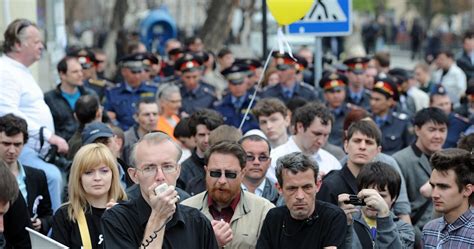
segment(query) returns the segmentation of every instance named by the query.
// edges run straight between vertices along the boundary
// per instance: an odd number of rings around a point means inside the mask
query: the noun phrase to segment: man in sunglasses
[[[276,205],[279,195],[276,189],[270,180],[266,178],[266,173],[271,164],[270,151],[270,144],[261,130],[250,130],[239,141],[239,143],[246,152],[246,173],[241,185],[242,189],[248,191],[264,198]]]
[[[199,209],[210,220],[219,245],[219,247],[238,248],[255,248],[256,241],[260,233],[261,226],[267,213],[274,205],[267,200],[257,196],[247,191],[241,191],[241,184],[246,173],[246,152],[238,143],[229,141],[221,141],[214,145],[206,152],[205,161],[207,191],[206,191],[187,199],[181,203]]]
[[[120,62],[120,71],[125,81],[119,84],[114,87],[107,90],[105,94],[105,98],[104,109],[114,125],[118,126],[125,131],[135,124],[134,114],[136,113],[136,108],[135,103],[137,103],[140,98],[149,97],[154,97],[157,90],[157,86],[148,82],[143,81],[143,76],[144,68],[143,61],[146,56],[142,53],[134,53],[123,58]]]
[[[316,100],[318,94],[316,92],[315,88],[308,84],[297,80],[297,72],[301,66],[297,63],[297,59],[292,58],[288,53],[282,54],[278,52],[274,52],[272,55],[274,59],[274,63],[279,73],[280,79],[280,83],[265,90],[262,94],[262,98],[271,97],[275,97],[282,100],[286,103],[291,99],[296,97],[300,97],[310,101]]]

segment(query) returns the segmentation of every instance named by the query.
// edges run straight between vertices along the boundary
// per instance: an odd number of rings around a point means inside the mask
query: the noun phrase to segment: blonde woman
[[[76,154],[71,168],[68,187],[69,200],[57,210],[53,217],[52,234],[52,238],[71,248],[103,248],[103,237],[100,222],[101,217],[105,210],[113,205],[118,201],[126,199],[126,195],[120,184],[119,173],[117,166],[116,159],[105,145],[96,143],[83,146]]]

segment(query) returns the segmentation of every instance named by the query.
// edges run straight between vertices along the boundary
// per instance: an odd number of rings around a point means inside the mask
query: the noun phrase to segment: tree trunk
[[[224,42],[228,37],[231,27],[231,23],[233,15],[233,11],[239,4],[240,0],[212,0],[207,11],[207,18],[201,30],[201,34],[200,35],[207,49],[211,50],[215,52],[222,48]]]
[[[125,39],[122,43],[115,44],[118,39],[119,30],[123,28],[125,17],[127,13],[129,7],[128,0],[116,0],[113,10],[112,19],[110,23],[110,29],[105,40],[104,50],[108,57],[108,64],[106,68],[106,73],[107,77],[111,78],[114,76],[116,69],[115,60],[116,62],[117,50],[118,49],[117,45],[124,46]]]

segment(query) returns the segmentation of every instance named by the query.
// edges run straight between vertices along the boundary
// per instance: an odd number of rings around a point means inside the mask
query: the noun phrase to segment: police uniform
[[[102,102],[105,94],[106,89],[116,86],[113,82],[108,81],[104,79],[97,79],[90,78],[83,81],[84,86],[94,91]],[[77,57],[78,61],[83,69],[86,70],[96,66],[94,65],[99,62],[95,57],[94,53],[89,49],[80,49],[72,52],[71,56]]]
[[[448,115],[448,130],[446,140],[444,146],[443,144],[443,148],[453,148],[457,147],[457,143],[462,133],[468,129],[468,128],[471,124],[468,118],[466,118],[456,113],[452,112]]]
[[[386,154],[391,155],[408,146],[414,141],[414,138],[412,125],[408,115],[404,113],[400,113],[390,110],[384,117],[376,116],[372,116],[375,122],[381,131],[382,135],[382,152]],[[399,95],[396,84],[388,78],[376,78],[373,91],[383,94],[389,98],[393,98],[397,102]]]
[[[107,89],[105,93],[105,97],[104,110],[107,111],[114,112],[116,115],[117,126],[124,130],[127,130],[136,123],[133,116],[136,110],[135,107],[136,102],[141,98],[148,97],[154,97],[157,90],[157,86],[143,81],[138,87],[134,89],[125,82],[122,82],[114,87]],[[121,67],[143,69],[143,62],[142,64],[143,56],[137,53],[138,54],[133,54],[126,57],[121,60]]]
[[[370,92],[362,86],[362,90],[357,93],[352,91],[350,87],[347,88],[346,102],[356,105],[365,109],[370,109]],[[343,61],[343,64],[347,66],[347,71],[356,74],[364,74],[368,66],[369,58],[365,57],[354,57]]]
[[[248,108],[252,108],[256,103],[257,99],[251,104],[253,105],[249,107],[252,97],[252,93],[248,91],[242,96],[239,97],[233,96],[229,90],[229,93],[224,96],[222,100],[215,103],[214,109],[222,115],[226,124],[239,128],[240,124],[242,121]],[[236,85],[245,84],[244,80],[247,76],[250,69],[248,66],[235,64],[222,72],[223,76],[228,80],[229,85]],[[258,123],[256,119],[252,114],[250,110],[242,127],[242,134],[252,129],[258,129],[259,127]]]
[[[214,87],[200,80],[196,88],[191,90],[187,89],[182,80],[180,80],[179,83],[180,87],[180,91],[182,99],[182,106],[181,110],[186,113],[190,115],[196,111],[203,108],[212,108],[214,102],[218,99]],[[179,70],[183,74],[197,70],[202,70],[202,62],[199,57],[187,54],[177,60],[175,66],[175,70]]]
[[[343,126],[344,121],[348,113],[352,110],[358,108],[358,107],[346,102],[343,102],[342,105],[334,109],[329,107],[334,117],[334,122],[332,126],[331,132],[327,141],[331,144],[341,147],[343,146],[344,133]],[[319,83],[319,87],[325,92],[338,91],[345,91],[348,81],[347,77],[345,75],[337,73],[326,73],[322,78]]]

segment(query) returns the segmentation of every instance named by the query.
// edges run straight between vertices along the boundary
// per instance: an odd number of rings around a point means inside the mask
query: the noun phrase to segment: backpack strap
[[[80,209],[78,215],[77,220],[80,232],[83,248],[84,249],[92,249],[92,246],[89,231],[87,224],[87,223],[83,209]]]

